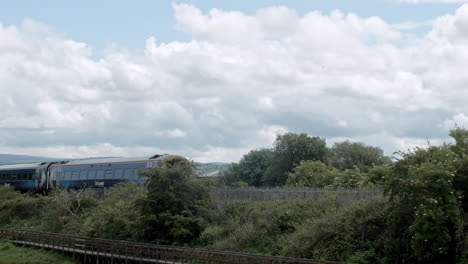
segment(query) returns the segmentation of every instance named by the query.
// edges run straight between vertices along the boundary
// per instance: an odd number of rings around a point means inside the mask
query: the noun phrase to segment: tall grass
[[[44,250],[20,247],[18,247],[8,242],[0,241],[0,264],[75,264],[80,263],[67,257],[62,256],[56,253]]]

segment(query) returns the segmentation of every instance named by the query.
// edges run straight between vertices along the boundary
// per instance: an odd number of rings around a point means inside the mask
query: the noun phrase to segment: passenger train
[[[132,181],[138,184],[142,184],[144,179],[139,176],[139,171],[160,166],[163,164],[172,164],[182,161],[186,161],[186,159],[180,156],[166,154],[162,155],[155,155],[151,157],[137,158],[88,159],[80,160],[53,162],[49,162],[0,166],[0,186],[11,186],[18,190],[27,191],[44,192],[56,188],[106,187],[122,182]]]

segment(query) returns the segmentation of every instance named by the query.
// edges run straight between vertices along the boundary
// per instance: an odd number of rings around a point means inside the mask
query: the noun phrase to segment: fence
[[[333,194],[339,199],[353,200],[375,198],[383,193],[378,189],[372,188],[368,189],[358,188],[306,188],[284,187],[266,188],[244,187],[240,187],[238,188],[229,188],[217,189],[212,193],[217,200],[226,201],[238,200],[261,201],[281,200],[304,199],[316,199],[326,194]]]
[[[49,249],[65,253],[79,259],[83,263],[162,263],[181,264],[185,263],[208,264],[297,264],[339,264],[338,262],[314,260],[249,254],[198,249],[155,245],[114,240],[101,239],[52,233],[9,229],[0,229],[0,239],[7,240],[19,245]]]

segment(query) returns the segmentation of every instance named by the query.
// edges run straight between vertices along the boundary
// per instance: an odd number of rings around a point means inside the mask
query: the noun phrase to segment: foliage
[[[293,169],[293,172],[288,174],[287,184],[290,186],[301,187],[324,187],[333,185],[338,172],[335,168],[331,167],[320,161],[301,161],[299,165]]]
[[[328,211],[338,210],[342,205],[334,196],[327,196],[317,200],[295,200],[260,202],[255,203],[247,202],[231,202],[218,209],[218,213],[215,221],[201,233],[202,241],[210,248],[214,249],[236,251],[275,255],[279,253],[284,245],[284,239],[295,231],[295,229],[307,220],[321,215]]]
[[[458,138],[454,146],[444,145],[440,147],[430,147],[426,149],[417,149],[413,152],[401,153],[402,159],[396,163],[391,172],[391,178],[387,186],[387,191],[392,200],[392,205],[389,218],[393,234],[392,252],[397,262],[428,263],[459,263],[463,249],[464,222],[463,215],[463,199],[466,195],[467,189],[457,183],[466,182],[468,165],[467,147],[465,143],[468,138],[467,132],[458,130],[454,133],[462,138]]]
[[[318,137],[312,137],[304,133],[300,134],[291,133],[287,133],[282,135],[278,135],[274,144],[272,161],[271,165],[264,175],[264,184],[270,186],[278,186],[285,185],[287,181],[287,173],[291,172],[301,161],[305,160],[320,161],[324,162],[326,159],[327,151],[325,139]]]
[[[366,173],[355,167],[351,169],[345,169],[344,171],[340,171],[331,166],[319,161],[302,161],[299,165],[293,169],[293,172],[288,174],[288,179],[287,183],[289,186],[302,187],[324,187],[347,188],[354,188],[378,186],[381,184],[388,172],[388,166],[381,166],[372,168]]]
[[[87,188],[81,188],[76,190],[74,189],[56,189],[50,197],[53,204],[58,208],[64,211],[68,214],[76,218],[80,218],[81,213],[87,208],[93,207],[96,201],[95,198],[94,193],[91,189]]]
[[[245,182],[252,186],[263,186],[263,177],[264,173],[271,164],[273,155],[273,151],[270,149],[260,149],[258,150],[252,150],[247,154],[243,156],[239,163],[239,168],[240,180]]]
[[[355,167],[354,168],[345,170],[337,173],[337,175],[334,179],[333,187],[347,188],[368,187],[369,187],[368,182],[368,177],[367,173],[362,172],[359,168]]]
[[[239,187],[244,185],[251,186],[263,186],[263,177],[264,173],[271,165],[273,153],[271,149],[260,149],[258,150],[253,150],[243,156],[239,162],[240,163],[234,163],[229,166],[227,170],[224,171],[222,175],[222,179],[224,183],[230,186],[234,186]]]
[[[277,255],[286,255],[294,257],[311,257],[319,259],[350,261],[356,261],[353,263],[380,263],[374,261],[384,257],[386,200],[379,198],[360,202],[340,200],[331,194],[316,200],[293,200],[252,203],[246,202],[234,202],[226,205],[220,209],[217,221],[205,229],[202,234],[203,240],[210,248],[215,249]]]
[[[248,186],[248,183],[245,182],[241,180],[240,171],[240,167],[238,163],[231,163],[227,168],[227,169],[222,171],[220,176],[219,179],[220,183],[229,186],[233,187]]]
[[[40,225],[40,230],[46,231],[72,233],[72,234],[79,233],[82,229],[82,223],[87,212],[96,206],[97,200],[94,190],[85,188],[75,190],[73,189],[57,189],[53,191],[46,197],[44,197],[47,201],[44,211],[38,218],[39,219],[43,218],[47,220]]]
[[[17,221],[29,220],[36,215],[41,213],[41,208],[45,206],[44,199],[36,199],[31,195],[27,194],[27,195],[22,194],[16,191],[12,187],[0,186],[0,226],[11,226],[18,223]]]
[[[115,186],[109,190],[109,194],[97,202],[97,205],[87,212],[83,222],[83,226],[80,232],[84,235],[89,236],[102,238],[126,240],[135,240],[135,236],[136,232],[139,228],[138,221],[140,214],[136,207],[136,201],[146,198],[145,188],[137,186],[133,181],[128,183],[122,183]]]
[[[348,169],[352,169],[356,167],[363,169],[369,168],[375,166],[387,164],[391,163],[391,160],[387,157],[383,155],[383,150],[377,147],[367,146],[362,143],[354,142],[346,141],[335,143],[330,150],[330,163],[336,168],[342,170]]]
[[[365,178],[365,183],[363,183],[367,186],[373,186],[384,187],[388,181],[389,177],[392,167],[388,165],[381,165],[379,166],[375,166],[369,169]]]
[[[79,263],[75,261],[56,253],[39,249],[34,249],[14,246],[13,244],[6,242],[0,242],[0,264],[56,264],[66,264]]]
[[[137,236],[138,240],[148,241],[163,244],[184,245],[192,242],[197,239],[206,224],[206,218],[210,213],[212,204],[210,198],[208,190],[195,179],[193,173],[191,165],[183,162],[179,162],[170,168],[166,167],[154,168],[142,173],[147,179],[147,197],[138,200],[136,204],[140,211],[139,228]]]
[[[385,263],[386,259],[385,254],[385,246],[387,239],[385,214],[386,214],[386,199],[372,199],[374,200],[360,201],[355,203],[350,206],[337,211],[332,210],[325,213],[318,217],[308,219],[303,223],[287,238],[281,251],[281,255],[286,255],[298,257],[357,263]]]

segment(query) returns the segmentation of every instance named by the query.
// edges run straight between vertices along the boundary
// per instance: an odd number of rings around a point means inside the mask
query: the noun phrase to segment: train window
[[[86,180],[87,178],[87,171],[83,170],[84,171],[80,171],[80,180]]]
[[[139,169],[134,169],[134,173],[133,176],[135,179],[139,178],[139,174],[138,173]]]
[[[125,169],[124,176],[125,179],[131,179],[133,175],[133,169]]]
[[[88,172],[88,179],[96,179],[96,170],[91,170],[89,171]]]
[[[18,180],[25,180],[25,174],[23,173],[19,174],[18,175]]]
[[[115,178],[119,179],[123,178],[123,170],[121,169],[115,169],[114,174]]]
[[[104,179],[104,170],[97,170],[97,174],[96,178],[99,179]]]
[[[11,180],[17,180],[17,174],[16,173],[12,173],[10,176]]]
[[[64,180],[71,180],[71,172],[67,171],[69,172],[65,172],[64,176]]]
[[[108,169],[106,170],[105,171],[105,179],[112,179],[113,177],[113,173],[112,169]]]
[[[0,180],[4,181],[5,179],[6,181],[6,175],[4,174],[0,174]]]
[[[33,180],[34,174],[33,173],[29,173],[28,176],[28,180]]]
[[[77,171],[73,171],[71,175],[71,179],[74,180],[78,180],[79,178],[79,172]]]

